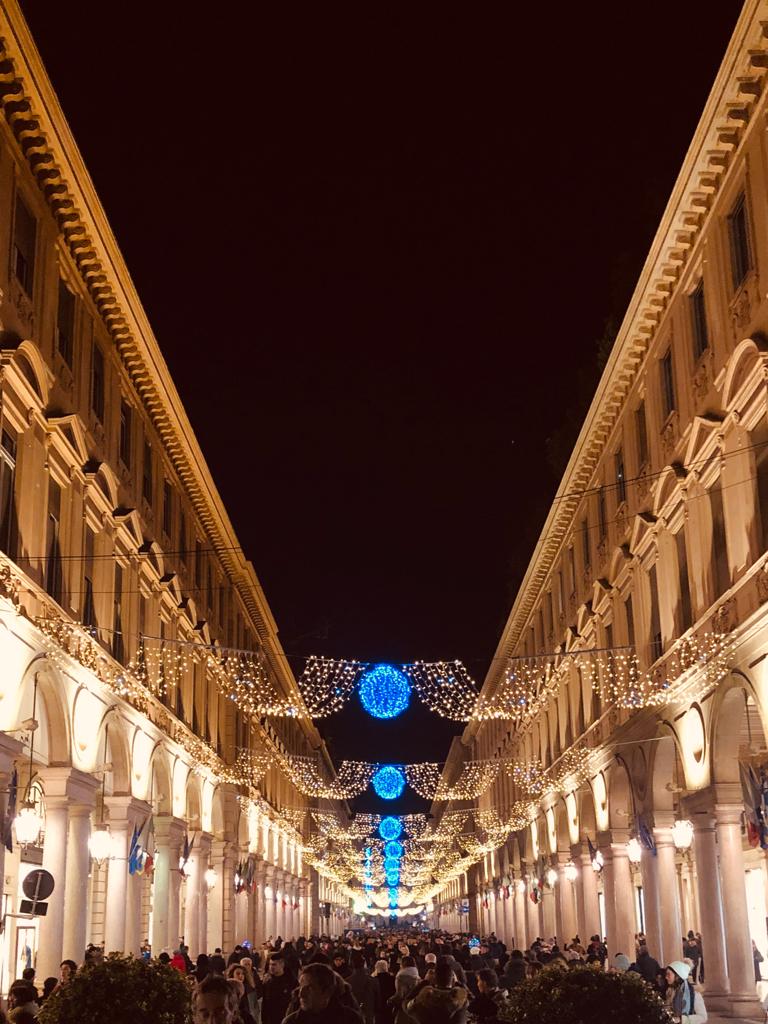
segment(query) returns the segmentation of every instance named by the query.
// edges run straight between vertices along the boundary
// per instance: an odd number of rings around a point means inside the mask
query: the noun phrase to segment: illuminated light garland
[[[437,763],[429,762],[405,765],[404,770],[409,784],[418,794],[426,799],[443,801],[478,799],[497,779],[500,763],[497,759],[480,761],[466,761],[458,778],[454,783],[448,784],[443,780],[441,766]]]
[[[427,663],[418,661],[406,667],[418,696],[422,703],[430,710],[445,718],[457,721],[467,721],[471,719],[478,695],[475,682],[461,661]]]
[[[230,766],[226,766],[221,774],[222,781],[237,785],[256,785],[266,774],[272,764],[272,755],[263,748],[249,749],[239,748],[234,763]]]
[[[297,682],[310,716],[314,718],[321,718],[337,712],[344,706],[354,690],[358,677],[364,668],[363,664],[357,661],[340,660],[311,656],[307,661],[303,672]]]
[[[388,664],[378,664],[364,673],[358,685],[358,696],[363,707],[370,716],[380,719],[391,719],[397,717],[407,709],[410,698],[411,686],[407,676],[401,671]]]
[[[226,649],[221,652],[208,651],[207,664],[222,694],[232,700],[247,714],[259,717],[301,717],[302,710],[295,701],[281,695],[276,691],[263,660],[263,655],[257,653]]]
[[[386,800],[397,799],[402,793],[406,784],[406,776],[400,767],[393,765],[381,765],[375,772],[371,780],[374,790],[379,797]]]

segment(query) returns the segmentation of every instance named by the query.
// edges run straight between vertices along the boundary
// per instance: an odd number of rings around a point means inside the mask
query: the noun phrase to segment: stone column
[[[580,929],[584,928],[580,936],[585,947],[592,935],[601,933],[598,893],[598,882],[597,875],[592,866],[591,858],[588,851],[583,851],[574,860],[580,868],[579,874],[580,888],[583,900],[583,922],[580,921]]]
[[[199,953],[209,953],[208,944],[209,890],[205,875],[210,863],[212,836],[203,832],[198,838],[200,863],[199,892],[199,901],[200,905],[199,916]]]
[[[554,889],[549,887],[546,881],[542,879],[544,886],[541,897],[541,901],[543,916],[543,924],[544,932],[543,937],[548,940],[557,933],[557,926],[555,908],[555,896]]]
[[[190,957],[194,960],[200,951],[200,931],[202,875],[205,869],[199,844],[195,842],[186,866],[187,874],[185,884],[185,903],[184,926],[183,931],[185,943],[189,948]]]
[[[275,869],[270,865],[265,865],[265,877],[264,900],[265,909],[264,922],[264,941],[275,940],[277,936],[276,928],[275,897]]]
[[[43,977],[58,976],[60,962],[63,958],[64,920],[65,914],[67,836],[69,807],[66,796],[49,796],[48,783],[44,780],[46,797],[45,836],[43,855],[43,868],[53,875],[55,888],[49,900],[46,917],[40,917],[39,946],[37,969]],[[72,909],[83,914],[84,908]]]
[[[732,1015],[736,1017],[758,1017],[761,1007],[756,995],[745,885],[744,865],[741,834],[741,816],[743,809],[740,805],[719,805],[714,806],[722,888],[727,897],[723,902],[728,973],[731,989],[730,999]],[[705,967],[708,971],[706,942],[705,938]]]
[[[657,852],[658,886],[658,896],[660,919],[662,960],[667,963],[682,957],[682,924],[680,912],[678,882],[675,858],[676,853],[672,837],[671,824],[653,829]]]
[[[510,880],[507,891],[508,895],[503,904],[504,908],[504,919],[505,923],[504,932],[504,940],[505,944],[510,949],[514,947],[514,943],[517,942],[517,933],[515,919],[515,899],[514,886]]]
[[[650,954],[660,962],[665,961],[663,952],[661,926],[660,901],[657,856],[641,843],[641,870],[643,886],[645,917],[645,931],[647,943]]]
[[[615,896],[615,884],[613,860],[613,846],[609,841],[601,840],[599,847],[604,863],[602,874],[607,942],[610,957],[623,949],[617,944],[619,937],[617,931],[617,920]]]
[[[108,867],[106,899],[105,904],[105,952],[118,951],[138,954],[141,940],[141,880],[139,876],[129,877],[128,864],[130,845],[135,827],[140,827],[148,817],[150,809],[148,805],[129,796],[112,796],[105,801],[109,810],[109,826],[112,843],[112,852]]]
[[[709,812],[690,813],[694,826],[693,854],[695,861],[701,920],[701,931],[704,944],[704,957],[706,977],[706,1000],[708,1009],[723,1010],[729,1009],[730,984],[728,980],[723,912],[723,897],[718,866],[716,837],[714,816]]]
[[[558,913],[558,927],[560,931],[558,937],[562,949],[565,942],[570,943],[575,936],[578,930],[576,911],[576,897],[575,882],[570,881],[566,875],[566,867],[571,861],[570,853],[566,851],[558,852],[558,871],[559,877],[557,889]]]
[[[628,956],[631,963],[634,959],[634,937],[637,932],[634,896],[634,888],[630,863],[625,842],[614,842],[612,846],[612,852],[614,895],[616,922],[613,953],[621,952]]]
[[[65,914],[63,937],[63,959],[72,959],[78,964],[82,962],[87,941],[87,929],[89,920],[88,907],[88,884],[90,864],[89,842],[91,827],[90,817],[92,806],[80,803],[69,807],[69,833],[67,843],[66,866],[66,889],[69,912]],[[73,908],[80,908],[78,913]]]
[[[211,867],[216,874],[216,885],[208,894],[208,921],[207,926],[208,944],[211,950],[219,947],[224,949],[223,928],[223,913],[225,893],[224,892],[225,880],[224,861],[226,843],[221,840],[213,840],[211,847],[211,856],[210,863]]]
[[[146,936],[142,936],[142,902],[144,894],[144,880],[142,875],[131,874],[126,860],[126,900],[124,953],[139,956],[142,941]],[[135,828],[140,832],[137,842],[141,844],[146,841],[146,834],[144,830],[148,825],[152,807],[147,802],[124,798],[112,797],[108,802],[110,809],[110,820],[112,821],[117,811],[117,801],[120,801],[120,813],[124,813],[128,824],[128,844],[127,859],[130,854],[130,846]]]
[[[537,937],[541,937],[541,931],[539,917],[539,906],[532,901],[531,896],[531,879],[530,876],[527,880],[525,898],[526,902],[527,920],[528,945],[532,944]]]
[[[526,920],[525,892],[520,892],[518,888],[518,879],[512,882],[514,894],[515,932],[515,937],[517,944],[517,948],[523,950],[529,946],[529,942],[527,937]]]
[[[238,941],[235,937],[235,919],[236,897],[234,889],[234,878],[236,866],[236,848],[225,839],[224,844],[221,881],[222,899],[222,940],[220,944],[222,949],[231,950]]]
[[[178,946],[180,936],[179,919],[179,890],[180,884],[179,861],[185,827],[184,820],[167,816],[157,816],[154,821],[155,851],[152,939],[153,954],[157,955],[165,949],[171,951]]]

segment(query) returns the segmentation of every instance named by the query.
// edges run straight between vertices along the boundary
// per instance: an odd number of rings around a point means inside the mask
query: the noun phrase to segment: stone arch
[[[610,827],[621,829],[630,827],[634,819],[634,795],[628,767],[623,757],[617,757],[610,770],[608,785],[608,802]]]
[[[66,685],[58,669],[42,653],[33,657],[23,672],[16,696],[16,706],[12,715],[13,721],[7,724],[12,725],[27,718],[35,717],[41,725],[35,735],[35,750],[40,754],[44,753],[48,764],[66,765],[71,763],[71,723],[66,698]],[[37,691],[35,696],[35,679],[37,683]],[[33,701],[36,710],[33,716]]]
[[[171,766],[168,753],[162,741],[158,740],[154,747],[151,758],[151,780],[150,791],[152,805],[160,815],[169,815],[173,813],[173,791]]]
[[[665,506],[674,499],[681,500],[682,495],[679,490],[679,485],[685,474],[681,467],[668,465],[661,471],[654,490],[652,508],[654,515],[658,518]]]
[[[119,482],[116,475],[107,462],[100,462],[94,476],[94,481],[101,491],[108,502],[111,510],[118,508],[119,502]]]
[[[676,737],[671,734],[662,737],[648,746],[649,762],[648,774],[649,781],[643,805],[645,810],[651,812],[663,812],[672,811],[674,807],[674,789],[679,780],[680,765],[676,745]]]
[[[751,681],[745,673],[731,673],[730,677],[722,683],[713,701],[709,731],[711,780],[716,783],[740,783],[739,761],[751,753],[750,748],[758,744],[763,750],[766,746],[766,730],[764,716]]]
[[[189,772],[186,787],[186,798],[185,817],[190,826],[194,828],[200,828],[202,824],[203,812],[203,807],[201,783],[199,776],[192,772]]]
[[[598,832],[595,806],[595,794],[592,785],[588,785],[577,793],[580,835],[583,838],[589,837],[594,844]]]
[[[106,760],[111,766],[111,787],[113,795],[131,795],[132,790],[130,745],[128,735],[128,724],[121,714],[117,705],[112,705],[104,711],[98,731],[99,740],[98,745],[99,752],[104,751],[106,737]]]
[[[747,338],[737,345],[728,362],[722,390],[722,407],[730,412],[737,403],[740,389],[757,364],[766,360],[766,353],[762,350],[764,346],[759,346],[755,339]]]
[[[219,784],[214,791],[212,801],[211,824],[213,834],[219,837],[223,837],[225,825],[224,806],[221,787]]]
[[[560,798],[554,806],[555,822],[556,846],[559,851],[565,851],[569,850],[571,843],[568,812],[564,798]]]
[[[37,345],[28,340],[24,340],[19,343],[14,356],[11,361],[11,365],[15,365],[19,372],[23,376],[38,398],[42,407],[47,406],[50,393],[51,373]]]

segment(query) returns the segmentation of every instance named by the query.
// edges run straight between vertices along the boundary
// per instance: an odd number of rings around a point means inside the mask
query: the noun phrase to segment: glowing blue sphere
[[[399,818],[392,816],[387,816],[382,819],[379,828],[379,836],[386,841],[398,839],[403,831],[403,825]]]
[[[400,860],[396,857],[385,857],[383,864],[384,866],[384,870],[387,872],[399,871]]]
[[[402,857],[404,851],[402,845],[396,841],[391,841],[386,844],[384,851],[386,857],[398,858]]]
[[[404,773],[400,768],[393,765],[381,765],[373,776],[372,783],[374,790],[379,797],[386,800],[392,800],[398,798],[402,793],[405,787],[406,781]]]
[[[405,674],[392,666],[384,664],[378,664],[366,672],[361,678],[358,689],[359,698],[365,710],[373,717],[381,719],[390,719],[398,716],[407,708],[410,697],[411,685]]]

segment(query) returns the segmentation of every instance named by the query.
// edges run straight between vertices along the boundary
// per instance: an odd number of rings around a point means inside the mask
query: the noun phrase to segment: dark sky
[[[236,529],[263,582],[287,652],[392,661],[462,658],[481,682],[557,484],[546,442],[556,429],[575,432],[597,373],[596,348],[608,318],[620,319],[742,5],[732,0],[709,4],[652,0],[632,10],[601,0],[590,5],[458,5],[214,4],[198,18],[189,4],[136,0],[114,12],[102,1],[21,2]],[[353,708],[320,724],[335,755],[400,760],[441,759],[461,727],[414,708],[395,723],[375,724]]]

